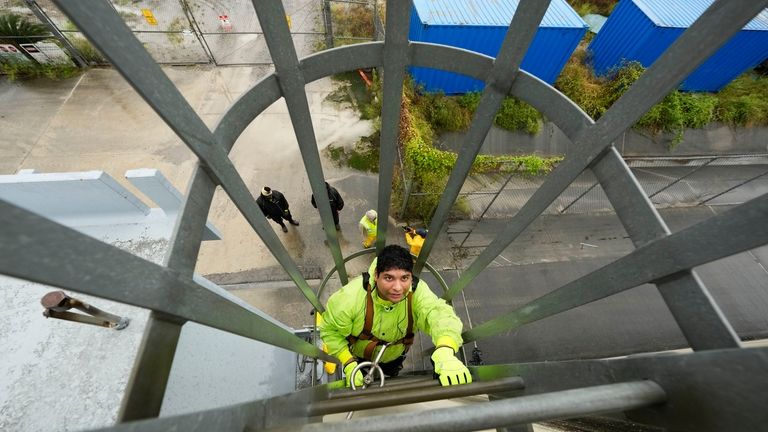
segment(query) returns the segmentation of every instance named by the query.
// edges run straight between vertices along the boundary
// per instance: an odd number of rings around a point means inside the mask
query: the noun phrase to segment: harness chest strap
[[[366,291],[366,308],[364,325],[361,333],[357,336],[348,335],[347,339],[351,345],[360,340],[371,340],[364,349],[364,358],[368,360],[372,359],[375,348],[382,341],[372,334],[374,306],[372,295],[372,290],[369,284],[369,275],[367,272],[363,274],[363,287]],[[418,283],[418,278],[414,277],[414,283],[406,298],[407,308],[407,327],[405,336],[397,341],[392,342],[392,344],[403,344],[405,347],[403,354],[407,353],[414,340],[413,325],[412,298],[414,290]]]

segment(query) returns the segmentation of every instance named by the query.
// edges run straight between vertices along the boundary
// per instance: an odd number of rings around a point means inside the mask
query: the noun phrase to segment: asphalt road
[[[631,252],[633,248],[617,218],[612,214],[582,214],[578,215],[543,216],[511,245],[456,298],[454,305],[467,327],[480,324],[519,307]],[[490,338],[477,341],[487,364],[515,362],[595,358],[688,347],[683,336],[655,286],[646,284]],[[701,279],[733,327],[743,339],[768,338],[768,245],[695,268]],[[726,209],[722,207],[694,207],[661,210],[661,214],[673,232],[689,226]],[[466,249],[467,255],[462,258],[466,266],[479,253],[506,221],[502,220],[486,220],[473,232],[474,246]],[[449,283],[459,277],[460,270],[450,270],[443,273]]]

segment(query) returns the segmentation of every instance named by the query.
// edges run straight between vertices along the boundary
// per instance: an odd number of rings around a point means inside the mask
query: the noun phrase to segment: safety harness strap
[[[347,339],[351,346],[359,340],[370,340],[364,349],[364,358],[368,360],[372,359],[375,349],[382,341],[372,334],[374,306],[372,295],[372,289],[369,283],[370,275],[366,271],[363,275],[363,287],[366,291],[366,306],[364,326],[361,332],[358,336],[348,336]],[[412,288],[409,292],[406,298],[407,306],[407,327],[405,336],[390,344],[404,344],[405,348],[403,354],[407,353],[415,338],[413,330],[412,296],[418,284],[419,279],[415,276],[413,276]]]

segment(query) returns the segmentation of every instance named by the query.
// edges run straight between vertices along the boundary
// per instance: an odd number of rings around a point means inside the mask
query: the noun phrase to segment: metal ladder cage
[[[553,87],[518,68],[547,8],[548,0],[521,0],[496,59],[458,48],[408,41],[410,1],[390,1],[386,9],[386,40],[328,50],[298,60],[280,0],[253,0],[276,71],[258,82],[230,107],[213,131],[207,127],[106,1],[56,0],[59,7],[199,158],[163,265],[156,265],[0,200],[0,273],[146,308],[152,311],[116,425],[108,430],[158,430],[165,429],[232,430],[290,427],[308,430],[475,430],[607,412],[625,412],[630,418],[663,427],[687,430],[765,430],[768,419],[768,349],[741,349],[740,341],[692,268],[768,243],[768,196],[764,195],[672,235],[611,142],[766,7],[768,0],[717,0],[596,123]],[[333,424],[316,423],[319,403],[330,401],[331,384],[300,391],[290,395],[180,416],[157,419],[181,326],[188,320],[328,361],[335,360],[274,323],[259,310],[242,305],[195,282],[192,276],[215,186],[221,186],[311,304],[322,312],[322,305],[258,209],[251,194],[227,155],[237,138],[256,116],[281,97],[285,98],[313,194],[322,198],[326,191],[304,86],[319,78],[359,68],[382,67],[384,79],[377,211],[384,221],[388,216],[403,81],[407,64],[446,70],[485,80],[485,90],[429,230],[439,234],[504,97],[510,95],[526,101],[557,125],[572,141],[565,158],[506,227],[449,288],[443,298],[453,299],[584,170],[590,168],[601,184],[636,247],[635,251],[530,303],[464,332],[465,343],[487,338],[646,283],[655,283],[694,352],[683,355],[483,366],[471,368],[479,384],[505,377],[521,377],[525,389],[493,393],[494,401],[476,406],[411,415],[406,413]],[[317,199],[325,234],[342,284],[348,281],[328,201]],[[420,273],[435,243],[435,236],[428,236],[414,270]],[[378,225],[377,251],[385,245],[387,225]],[[142,275],[142,284],[134,284],[135,275]]]

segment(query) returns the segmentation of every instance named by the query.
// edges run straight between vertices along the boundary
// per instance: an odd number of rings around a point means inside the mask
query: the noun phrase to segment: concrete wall
[[[614,144],[624,156],[668,156],[673,155],[688,156],[699,155],[768,153],[768,127],[742,128],[737,129],[720,124],[713,124],[703,129],[687,129],[684,134],[683,141],[672,150],[668,150],[674,134],[661,134],[654,136],[647,132],[632,129],[622,134]],[[537,154],[543,156],[552,156],[565,154],[567,147],[571,145],[570,141],[552,122],[545,122],[538,134],[534,135],[518,132],[512,132],[493,126],[487,136],[480,153],[485,154]],[[438,138],[442,147],[456,151],[460,148],[465,133],[446,133]]]

